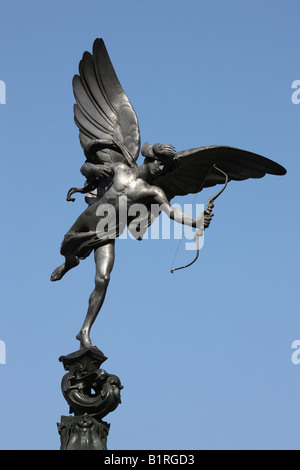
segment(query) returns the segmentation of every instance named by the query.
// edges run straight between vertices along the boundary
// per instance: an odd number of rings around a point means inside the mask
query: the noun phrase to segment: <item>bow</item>
[[[222,189],[216,194],[209,199],[208,200],[206,204],[208,208],[204,211],[206,215],[211,215],[214,207],[214,203],[217,198],[221,195],[226,188],[228,183],[229,179],[228,175],[223,171],[214,165],[213,165],[212,169],[213,168],[220,172],[221,173],[225,176],[225,183]],[[192,260],[189,264],[176,268],[172,268],[170,272],[173,273],[176,271],[190,267],[191,265],[195,263],[199,256],[199,237],[203,236],[204,230],[209,226],[204,224],[203,228],[201,228],[195,232],[194,237],[197,252],[195,257],[193,261]],[[210,173],[211,169],[209,172]],[[204,187],[204,182],[203,185]]]

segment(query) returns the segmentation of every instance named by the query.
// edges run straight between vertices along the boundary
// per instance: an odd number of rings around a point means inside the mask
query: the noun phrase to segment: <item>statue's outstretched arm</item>
[[[172,206],[169,201],[164,192],[159,188],[154,188],[154,197],[155,203],[159,204],[161,211],[165,212],[169,218],[179,223],[195,228],[202,228],[203,226],[208,227],[213,215],[207,211],[203,211],[197,219],[186,214],[180,209]]]

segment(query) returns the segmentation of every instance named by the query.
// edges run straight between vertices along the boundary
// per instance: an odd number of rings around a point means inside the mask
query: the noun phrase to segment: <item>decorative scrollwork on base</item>
[[[98,348],[94,347],[89,349],[82,349],[68,355],[59,358],[68,372],[62,379],[62,392],[70,408],[70,413],[74,413],[75,416],[68,417],[62,416],[62,421],[58,424],[58,428],[61,438],[61,449],[81,449],[100,450],[106,449],[106,442],[109,429],[109,424],[102,421],[102,418],[116,409],[121,402],[120,391],[123,387],[118,377],[108,373],[104,370],[99,368],[103,362],[107,359]]]

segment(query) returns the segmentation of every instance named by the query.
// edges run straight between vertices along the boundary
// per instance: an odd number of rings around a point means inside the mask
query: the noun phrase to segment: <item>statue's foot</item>
[[[51,276],[51,281],[57,281],[61,279],[66,272],[65,265],[65,263],[63,263],[63,264],[54,270]]]
[[[59,280],[71,269],[75,267],[79,264],[79,262],[78,258],[73,258],[75,259],[71,261],[73,262],[64,263],[54,270],[52,274],[50,279],[54,282]]]
[[[76,336],[76,339],[80,341],[81,348],[84,349],[90,349],[96,347],[94,346],[93,346],[88,334],[81,330]]]

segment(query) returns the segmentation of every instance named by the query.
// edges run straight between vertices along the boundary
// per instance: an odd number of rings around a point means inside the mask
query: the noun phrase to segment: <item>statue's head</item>
[[[171,145],[165,144],[161,144],[157,143],[152,146],[147,142],[142,146],[141,153],[145,158],[145,162],[153,178],[170,171],[174,166],[174,158],[176,154],[174,147]]]

